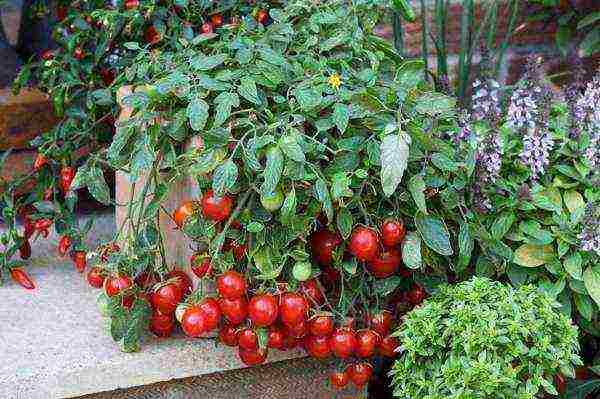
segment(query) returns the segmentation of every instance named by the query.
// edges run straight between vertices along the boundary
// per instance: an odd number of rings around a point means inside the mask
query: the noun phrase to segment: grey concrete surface
[[[95,393],[220,372],[244,367],[230,347],[216,346],[214,340],[194,340],[181,337],[163,340],[149,336],[143,343],[141,352],[131,354],[121,352],[105,330],[104,323],[96,304],[97,291],[88,286],[83,276],[75,270],[70,260],[59,258],[56,252],[57,236],[52,237],[33,243],[33,254],[27,269],[37,286],[35,291],[27,291],[9,281],[0,287],[0,399],[41,399],[66,398]],[[113,215],[96,215],[91,242],[110,239],[115,228]],[[268,357],[271,362],[300,356],[300,352],[285,352],[272,351]]]

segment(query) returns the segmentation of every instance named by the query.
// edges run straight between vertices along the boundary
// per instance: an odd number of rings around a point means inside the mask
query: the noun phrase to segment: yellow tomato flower
[[[338,89],[341,85],[342,82],[341,79],[340,75],[337,73],[335,73],[328,78],[328,82],[333,88]]]

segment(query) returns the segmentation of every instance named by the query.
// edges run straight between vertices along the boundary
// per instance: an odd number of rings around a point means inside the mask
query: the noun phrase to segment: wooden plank
[[[0,89],[0,150],[5,150],[10,148],[17,149],[22,149],[29,148],[29,142],[38,135],[49,130],[57,124],[59,120],[55,115],[50,101],[47,95],[33,89],[24,89],[17,95],[13,95],[9,88]]]

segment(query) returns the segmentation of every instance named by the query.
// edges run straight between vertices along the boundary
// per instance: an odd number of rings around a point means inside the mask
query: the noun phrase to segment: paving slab
[[[65,398],[144,385],[244,368],[233,348],[216,345],[214,339],[188,339],[182,336],[172,339],[160,339],[149,336],[142,342],[142,350],[137,353],[122,353],[105,330],[105,323],[96,304],[98,291],[89,287],[83,276],[76,271],[70,260],[59,258],[56,251],[58,237],[50,236],[49,240],[40,240],[32,244],[33,253],[27,269],[37,286],[35,291],[27,291],[9,281],[0,287],[0,399],[40,399]],[[114,216],[110,214],[93,215],[95,221],[89,244],[110,239],[115,229]],[[269,363],[302,356],[300,351],[284,352],[270,351]]]

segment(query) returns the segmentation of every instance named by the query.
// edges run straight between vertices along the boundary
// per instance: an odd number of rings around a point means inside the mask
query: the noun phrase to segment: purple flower
[[[454,137],[454,142],[457,144],[470,141],[473,133],[471,126],[471,119],[470,115],[467,110],[463,110],[459,113],[458,120],[458,124],[459,128],[458,132]]]
[[[510,127],[517,129],[522,129],[535,127],[535,123],[539,116],[539,111],[536,99],[541,92],[541,88],[537,87],[528,87],[526,88],[521,88],[514,91],[511,97],[507,113],[507,122]]]
[[[589,135],[590,141],[589,145],[584,155],[593,170],[599,171],[600,167],[600,75],[599,75],[586,85],[585,91],[578,99],[574,107],[573,118],[580,127],[581,132],[585,132]]]
[[[494,122],[500,119],[501,112],[499,94],[499,83],[493,79],[488,79],[484,81],[478,79],[473,82],[472,111],[472,116],[475,121],[487,120],[489,122]]]
[[[593,251],[600,256],[600,206],[591,204],[591,203],[587,205],[582,222],[583,228],[579,238],[581,241],[581,249],[585,251]]]
[[[545,168],[549,163],[550,150],[553,148],[554,142],[550,134],[547,130],[542,130],[536,127],[534,127],[529,129],[528,133],[523,138],[523,149],[520,155],[521,160],[524,164],[529,166],[531,170],[531,177],[534,181],[545,172]]]
[[[502,150],[500,137],[496,131],[494,131],[487,134],[480,143],[477,155],[478,168],[478,176],[481,181],[485,183],[494,183],[499,176],[502,160]]]

